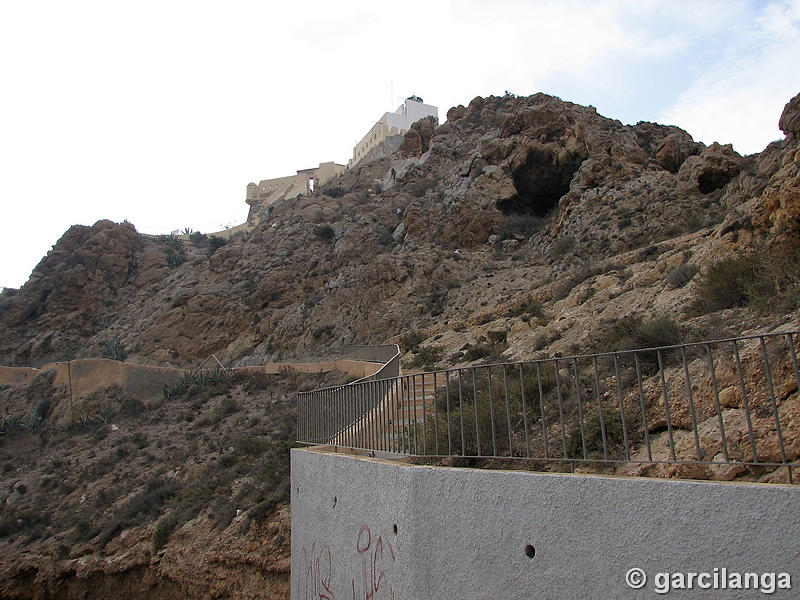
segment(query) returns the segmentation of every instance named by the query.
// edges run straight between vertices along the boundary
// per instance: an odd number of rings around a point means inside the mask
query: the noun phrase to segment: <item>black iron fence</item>
[[[584,463],[618,463],[689,466],[685,476],[703,478],[732,477],[748,469],[756,473],[785,467],[790,482],[800,454],[800,374],[797,355],[800,332],[790,331],[660,347],[476,366],[359,381],[349,385],[301,393],[297,395],[298,442],[331,445],[416,456],[501,458]]]

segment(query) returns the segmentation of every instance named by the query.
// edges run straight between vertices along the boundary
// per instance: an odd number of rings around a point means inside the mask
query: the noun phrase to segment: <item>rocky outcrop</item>
[[[437,123],[435,118],[431,117],[426,117],[412,124],[408,132],[406,132],[399,150],[401,155],[406,157],[415,156],[420,156],[429,149],[432,136]]]
[[[466,113],[466,109],[463,105],[459,105],[449,109],[446,114],[447,121],[451,122],[456,121],[464,117]]]
[[[800,138],[800,93],[791,99],[785,106],[779,120],[779,127],[784,133],[789,141],[794,141]]]
[[[701,151],[698,155],[687,158],[678,171],[678,177],[681,187],[685,190],[695,190],[703,195],[711,193],[726,186],[740,171],[741,156],[733,150],[731,145],[722,145],[715,143]]]
[[[761,234],[773,236],[773,243],[787,242],[796,247],[800,246],[800,93],[787,103],[780,118],[779,125],[786,135],[786,139],[782,144],[782,149],[777,155],[779,167],[770,179],[769,184],[758,199],[753,203],[752,214],[753,224]]]
[[[677,173],[684,161],[691,155],[696,154],[698,150],[697,145],[692,141],[690,136],[673,133],[665,137],[656,149],[656,153],[655,160],[658,165],[672,173]]]
[[[72,226],[33,271],[29,281],[17,294],[0,298],[0,336],[7,338],[4,351],[16,356],[11,362],[26,364],[40,363],[62,352],[79,347],[94,327],[94,323],[102,319],[126,288],[132,287],[139,273],[139,258],[146,243],[130,223],[116,224],[109,221],[100,221],[91,227],[83,226]]]

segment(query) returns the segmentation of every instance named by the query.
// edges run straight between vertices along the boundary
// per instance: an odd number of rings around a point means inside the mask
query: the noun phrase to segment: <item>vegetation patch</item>
[[[800,250],[782,247],[769,249],[755,249],[751,252],[724,258],[710,265],[699,280],[696,287],[697,296],[695,306],[697,313],[703,314],[737,306],[748,306],[760,312],[777,312],[791,310],[800,306],[800,271],[796,268],[800,261]]]

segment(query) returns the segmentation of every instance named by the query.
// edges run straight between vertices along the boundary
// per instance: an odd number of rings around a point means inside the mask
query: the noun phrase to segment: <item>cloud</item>
[[[800,90],[800,2],[776,3],[766,6],[751,27],[740,29],[708,71],[700,74],[691,86],[678,96],[674,104],[663,111],[659,121],[678,125],[691,133],[697,139],[704,142],[733,143],[735,149],[741,153],[759,152],[770,142],[784,137],[776,126],[784,104]]]
[[[761,4],[742,0],[674,0],[666,3],[637,0],[453,0],[446,2],[412,0],[396,5],[362,1],[273,3],[239,0],[226,3],[144,0],[127,5],[94,0],[0,4],[0,72],[5,91],[0,97],[0,163],[5,168],[0,184],[5,218],[0,220],[0,255],[16,257],[0,265],[0,285],[17,285],[69,224],[128,218],[142,231],[154,234],[188,226],[208,232],[247,213],[243,200],[246,182],[289,174],[326,160],[347,161],[353,146],[384,111],[396,108],[399,98],[414,93],[439,107],[442,118],[450,106],[467,103],[477,95],[544,92],[596,107],[602,114],[628,122],[665,119],[703,140],[733,141],[741,151],[755,151],[779,134],[775,126],[784,102],[797,92],[798,2]]]

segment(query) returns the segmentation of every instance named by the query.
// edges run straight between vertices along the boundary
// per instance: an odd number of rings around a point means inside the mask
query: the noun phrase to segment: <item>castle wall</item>
[[[320,163],[317,168],[299,170],[293,175],[260,181],[258,184],[250,183],[247,187],[246,202],[252,207],[257,206],[261,208],[269,206],[275,202],[283,199],[296,197],[297,195],[311,192],[309,181],[314,180],[314,189],[328,182],[336,175],[344,171],[346,166],[332,162]],[[255,212],[251,207],[251,218]],[[248,221],[253,221],[249,216]]]
[[[403,134],[408,131],[413,123],[427,116],[435,116],[438,120],[438,107],[407,99],[394,113],[386,112],[354,148],[352,159],[348,163],[348,168],[350,168],[368,156],[372,150],[386,140],[390,136]]]

